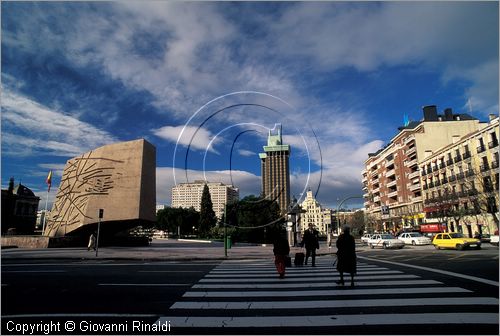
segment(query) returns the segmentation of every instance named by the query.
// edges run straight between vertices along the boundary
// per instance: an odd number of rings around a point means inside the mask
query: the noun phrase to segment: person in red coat
[[[273,252],[275,256],[275,265],[279,274],[279,278],[284,278],[285,274],[286,263],[286,259],[290,251],[290,247],[288,242],[286,238],[281,235],[277,235],[277,236],[274,242]]]
[[[344,227],[343,232],[338,238],[336,242],[337,252],[337,269],[340,274],[340,280],[336,283],[344,286],[344,273],[350,273],[351,279],[351,287],[354,287],[354,276],[356,273],[356,263],[355,242],[354,237],[350,233],[350,227]]]

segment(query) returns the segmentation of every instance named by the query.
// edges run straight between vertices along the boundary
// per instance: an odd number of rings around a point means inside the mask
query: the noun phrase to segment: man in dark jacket
[[[337,253],[337,269],[340,274],[340,280],[336,283],[344,286],[344,281],[343,272],[350,273],[351,277],[351,287],[355,286],[354,285],[354,275],[356,272],[356,262],[355,245],[355,241],[352,235],[350,235],[350,228],[346,226],[343,230],[343,232],[338,238],[336,244],[338,250]]]
[[[316,248],[317,249],[319,249],[319,235],[318,231],[314,229],[313,224],[309,224],[309,228],[304,233],[303,239],[302,242],[302,246],[305,246],[306,252],[305,263],[303,264],[307,265],[307,262],[310,255],[311,259],[312,267],[315,267]]]

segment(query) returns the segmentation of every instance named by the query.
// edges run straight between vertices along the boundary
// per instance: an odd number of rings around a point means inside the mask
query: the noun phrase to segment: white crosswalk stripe
[[[339,280],[339,274],[332,266],[332,258],[317,257],[317,267],[287,267],[285,279],[279,279],[272,260],[234,261],[225,261],[216,267],[183,295],[182,299],[172,305],[169,311],[172,316],[159,318],[158,323],[167,321],[175,328],[248,328],[303,327],[324,327],[396,325],[411,325],[458,324],[462,323],[475,324],[498,324],[498,299],[493,297],[476,297],[473,291],[464,288],[446,285],[440,281],[422,278],[417,275],[371,264],[359,263],[354,287],[337,285],[335,281]],[[437,312],[430,312],[428,307],[436,307]],[[476,312],[477,307],[485,307],[483,312]],[[348,285],[350,280],[348,275],[345,279]],[[241,329],[245,334],[249,329]]]

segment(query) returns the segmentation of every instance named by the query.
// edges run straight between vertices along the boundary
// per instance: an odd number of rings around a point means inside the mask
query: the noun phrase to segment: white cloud
[[[153,130],[153,134],[157,136],[173,143],[177,143],[184,146],[189,146],[194,149],[205,150],[212,152],[217,153],[214,147],[217,144],[222,142],[220,137],[215,138],[207,129],[199,127],[189,126],[166,126]]]
[[[97,147],[118,141],[114,136],[89,124],[58,111],[53,110],[19,94],[15,93],[4,87],[2,94],[2,126],[3,130],[2,141],[4,154],[22,156],[36,154],[47,154],[61,156],[75,156]]]
[[[470,81],[470,89],[465,92],[464,101],[473,93],[478,104],[477,109],[498,109],[498,3],[490,2],[406,2],[358,3],[346,4],[322,2],[316,3],[299,2],[290,7],[279,20],[270,21],[271,32],[268,37],[270,44],[275,45],[283,57],[301,57],[310,61],[311,66],[324,71],[333,71],[347,67],[353,67],[360,71],[375,71],[382,67],[408,65],[435,71],[441,71],[443,78],[461,78]]]
[[[240,155],[249,157],[250,156],[255,156],[258,155],[254,152],[249,150],[242,149],[239,149],[238,152]]]

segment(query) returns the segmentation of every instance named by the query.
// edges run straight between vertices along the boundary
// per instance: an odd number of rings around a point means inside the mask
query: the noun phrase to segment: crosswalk
[[[181,299],[170,307],[168,316],[159,319],[158,323],[169,322],[173,329],[182,328],[199,328],[205,333],[211,328],[240,328],[246,334],[251,330],[255,333],[264,328],[289,327],[315,328],[357,326],[460,324],[498,325],[498,299],[494,297],[478,297],[472,290],[448,285],[436,280],[423,278],[414,274],[366,263],[359,263],[354,287],[337,285],[335,281],[339,279],[339,274],[332,266],[332,257],[317,257],[317,267],[295,267],[287,268],[285,279],[279,279],[272,260],[230,260],[222,262],[185,293]],[[350,281],[347,275],[346,284]]]

